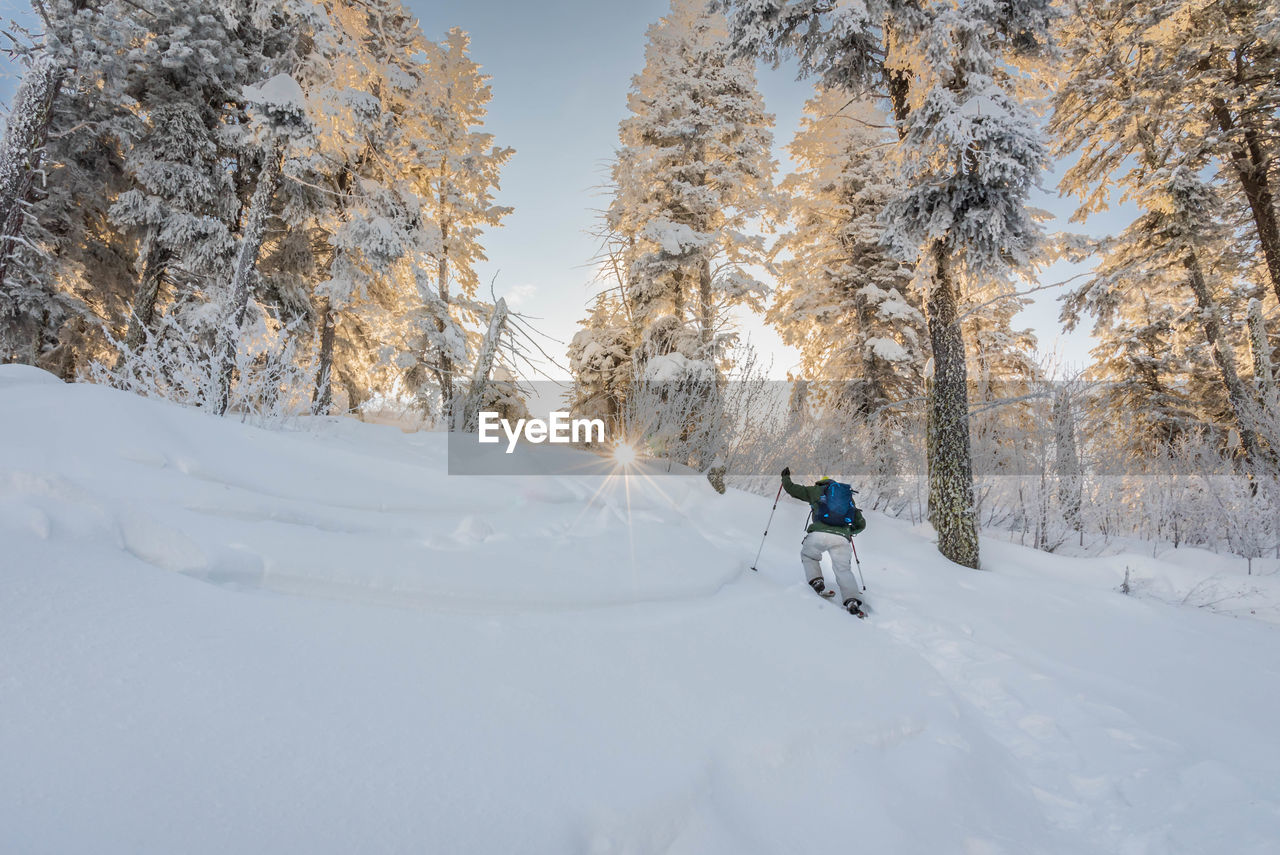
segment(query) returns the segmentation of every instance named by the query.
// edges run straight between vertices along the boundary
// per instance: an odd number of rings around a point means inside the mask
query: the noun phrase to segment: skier
[[[859,589],[851,571],[852,549],[852,537],[865,529],[866,522],[862,512],[855,507],[847,487],[825,476],[812,486],[799,485],[792,481],[789,467],[781,471],[782,485],[788,494],[810,504],[812,511],[812,521],[802,542],[801,560],[809,585],[820,595],[827,596],[820,561],[824,553],[830,554],[833,569],[843,606],[851,613],[862,617],[862,601],[857,595]],[[828,506],[833,484],[838,489],[843,488],[850,513],[840,508],[834,509],[838,515],[831,513]]]

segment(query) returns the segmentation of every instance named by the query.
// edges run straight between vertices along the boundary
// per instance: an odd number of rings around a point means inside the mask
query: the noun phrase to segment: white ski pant
[[[858,597],[859,588],[851,571],[852,553],[851,541],[842,536],[829,532],[815,531],[807,534],[802,543],[801,560],[808,582],[822,578],[821,559],[824,552],[829,554],[842,603],[852,597]]]

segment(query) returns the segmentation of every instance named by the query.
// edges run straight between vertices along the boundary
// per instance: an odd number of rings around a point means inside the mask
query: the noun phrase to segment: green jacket
[[[789,495],[809,503],[813,513],[813,519],[806,532],[830,532],[847,538],[857,534],[865,529],[866,521],[860,509],[855,511],[853,526],[837,526],[824,523],[817,519],[819,500],[825,491],[825,485],[829,479],[824,479],[811,486],[798,485],[789,476],[783,475],[782,486]]]

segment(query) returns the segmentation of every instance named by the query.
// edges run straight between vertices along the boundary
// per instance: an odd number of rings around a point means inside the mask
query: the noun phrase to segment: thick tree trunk
[[[958,292],[950,268],[951,258],[940,240],[932,247],[935,265],[934,280],[927,299],[928,326],[934,361],[934,378],[928,392],[928,434],[929,516],[938,536],[938,550],[951,561],[975,569],[979,567],[979,547],[976,527],[974,493],[969,428],[966,353],[958,315]]]
[[[905,140],[906,130],[905,124],[910,112],[909,100],[911,81],[910,72],[899,67],[886,67],[884,71],[891,108],[899,141]],[[884,30],[886,37],[886,56],[896,54],[901,49],[895,28],[886,21]]]
[[[1269,182],[1268,162],[1259,132],[1247,124],[1239,124],[1223,99],[1214,99],[1212,103],[1213,116],[1221,130],[1231,138],[1230,158],[1244,194],[1248,201],[1271,284],[1276,297],[1280,301],[1280,231],[1274,195]]]
[[[219,335],[217,352],[219,360],[216,395],[213,408],[218,415],[225,415],[230,401],[230,392],[241,330],[249,301],[251,289],[273,199],[280,179],[284,155],[284,142],[280,141],[274,144],[267,154],[248,211],[229,291],[229,297]]]
[[[1238,374],[1233,349],[1223,333],[1219,316],[1220,308],[1211,294],[1196,254],[1190,251],[1182,261],[1188,274],[1188,282],[1196,298],[1203,330],[1215,365],[1218,369],[1232,409],[1234,422],[1246,456],[1255,463],[1264,462],[1264,454],[1253,425],[1251,401]]]
[[[25,74],[16,94],[3,140],[0,144],[0,288],[5,285],[9,272],[9,262],[16,245],[44,155],[44,149],[53,115],[53,108],[66,74],[65,65],[58,59],[45,55],[38,58]]]
[[[485,391],[508,315],[508,308],[504,298],[499,298],[495,304],[489,327],[483,340],[472,376],[464,410],[464,430],[471,431],[477,429],[480,409],[483,404]]]
[[[336,331],[336,317],[328,297],[320,297],[317,302],[317,313],[320,319],[320,341],[317,374],[312,404],[312,414],[319,415],[327,413],[332,403],[332,375],[333,355]]]

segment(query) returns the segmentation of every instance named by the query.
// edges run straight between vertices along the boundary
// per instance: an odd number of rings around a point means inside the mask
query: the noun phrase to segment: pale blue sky
[[[497,202],[515,208],[503,227],[491,232],[485,241],[490,260],[478,270],[485,288],[496,275],[495,292],[529,315],[541,318],[535,325],[561,342],[569,341],[592,293],[590,260],[597,246],[589,234],[596,210],[606,203],[598,188],[607,180],[607,163],[614,150],[618,122],[624,117],[629,79],[642,68],[646,27],[667,12],[668,0],[546,0],[540,3],[517,0],[407,0],[429,37],[439,38],[453,25],[471,33],[473,57],[492,78],[493,99],[487,128],[498,143],[517,149],[505,171]],[[796,130],[803,103],[812,93],[809,82],[797,82],[791,69],[759,71],[760,89],[776,121],[775,138],[779,159],[786,164],[783,148]],[[1058,349],[1069,363],[1086,363],[1089,337],[1080,331],[1068,337],[1059,332],[1057,289],[1035,295],[1036,304],[1019,317],[1020,325],[1034,328],[1043,351]],[[756,320],[747,318],[742,331],[773,360],[773,375],[780,377],[796,366],[794,353],[782,346],[776,335]],[[1064,217],[1070,209],[1052,193],[1037,199],[1036,204]],[[1,18],[28,17],[27,6],[6,0]],[[1072,271],[1057,265],[1042,276],[1045,282],[1062,280]],[[8,74],[0,83],[0,94],[7,106],[15,83]],[[564,345],[554,344],[547,348],[563,362]],[[1066,227],[1061,221],[1047,224],[1050,230]]]

